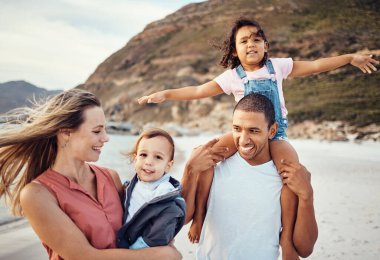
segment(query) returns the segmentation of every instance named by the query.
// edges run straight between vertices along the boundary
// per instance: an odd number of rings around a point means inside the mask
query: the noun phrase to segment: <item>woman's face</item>
[[[109,139],[106,133],[106,122],[104,112],[101,107],[94,106],[86,109],[83,113],[84,121],[79,128],[73,131],[70,131],[66,149],[69,151],[70,156],[72,156],[76,159],[82,161],[93,162],[98,160],[103,146]]]

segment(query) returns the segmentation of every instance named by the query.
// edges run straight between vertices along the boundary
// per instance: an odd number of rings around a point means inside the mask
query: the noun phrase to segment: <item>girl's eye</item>
[[[140,157],[146,157],[146,154],[144,153],[139,154]]]

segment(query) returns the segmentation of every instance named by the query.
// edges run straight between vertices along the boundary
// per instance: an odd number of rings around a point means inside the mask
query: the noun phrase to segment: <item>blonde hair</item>
[[[170,144],[172,148],[171,154],[170,156],[170,160],[174,160],[174,155],[175,147],[174,142],[170,134],[163,130],[158,128],[152,128],[143,131],[138,138],[130,152],[126,153],[126,156],[130,158],[131,162],[135,159],[140,141],[144,138],[148,139],[153,138],[159,136],[161,136],[167,139]]]
[[[8,122],[0,133],[0,198],[4,195],[6,203],[11,206],[12,215],[22,215],[22,210],[20,204],[20,192],[26,185],[36,178],[53,165],[57,154],[57,133],[63,128],[76,129],[83,123],[84,119],[83,113],[86,108],[97,106],[102,106],[96,96],[89,92],[77,89],[72,89],[61,93],[57,95],[45,102],[32,108],[24,108],[15,110],[8,115],[13,119]],[[13,123],[17,123],[16,127]]]

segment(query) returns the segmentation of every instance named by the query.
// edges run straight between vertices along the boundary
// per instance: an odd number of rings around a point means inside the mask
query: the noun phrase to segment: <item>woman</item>
[[[25,109],[22,113],[23,121],[21,125],[1,132],[0,137],[0,197],[4,195],[11,204],[13,214],[25,216],[28,220],[47,250],[50,259],[176,259],[182,258],[179,253],[173,246],[157,247],[139,250],[115,249],[116,241],[116,231],[121,227],[122,209],[119,197],[122,187],[118,174],[114,171],[88,164],[98,160],[103,145],[109,140],[105,130],[105,117],[99,101],[93,94],[77,89],[73,89],[62,93],[34,109]]]

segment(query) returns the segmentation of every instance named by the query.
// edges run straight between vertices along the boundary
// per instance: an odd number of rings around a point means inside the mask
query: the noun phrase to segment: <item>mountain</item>
[[[26,106],[30,106],[32,101],[34,97],[38,100],[41,98],[54,95],[62,91],[59,90],[51,91],[45,90],[47,89],[37,87],[25,81],[11,81],[4,83],[0,83],[0,114],[4,113],[14,108]]]
[[[108,117],[115,121],[128,121],[138,125],[153,122],[173,122],[181,125],[206,129],[229,129],[232,108],[235,102],[231,96],[223,95],[201,100],[185,102],[176,102],[168,101],[161,104],[152,104],[141,106],[135,102],[138,97],[160,90],[204,83],[212,79],[224,70],[218,63],[222,54],[214,45],[220,45],[228,34],[234,20],[242,16],[259,21],[265,31],[270,44],[269,57],[291,57],[295,60],[309,60],[346,53],[361,52],[380,54],[380,2],[376,0],[346,0],[323,0],[319,1],[307,0],[290,1],[270,0],[211,0],[205,2],[189,4],[163,19],[147,25],[143,31],[134,37],[122,48],[107,58],[79,88],[87,89],[100,97]],[[380,123],[380,73],[376,72],[371,75],[365,74],[353,66],[346,66],[334,71],[304,78],[286,80],[283,85],[289,114],[289,120],[293,123],[309,120],[320,122],[326,120],[334,121],[339,120],[358,126]]]

